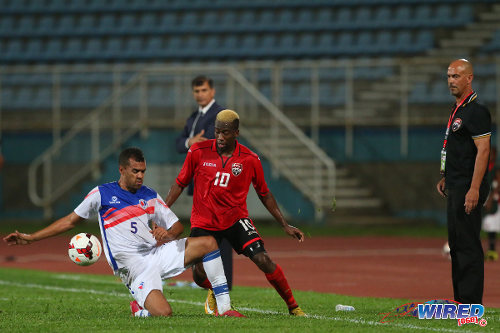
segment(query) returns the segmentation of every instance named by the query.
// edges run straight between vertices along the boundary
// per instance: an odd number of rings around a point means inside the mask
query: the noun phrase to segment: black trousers
[[[447,212],[448,238],[452,263],[452,279],[455,301],[467,304],[482,304],[482,300],[484,285],[484,255],[480,238],[481,222],[481,211],[489,190],[487,186],[482,186],[480,190],[479,201],[477,207],[469,214],[465,214],[465,196],[469,189],[468,185],[459,185],[448,190]]]

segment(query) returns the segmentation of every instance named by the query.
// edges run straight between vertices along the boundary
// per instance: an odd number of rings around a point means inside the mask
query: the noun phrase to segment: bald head
[[[465,74],[473,74],[473,67],[471,63],[468,60],[464,59],[457,59],[450,63],[449,68],[453,67]]]
[[[455,97],[457,102],[458,102],[465,98],[472,92],[472,88],[471,84],[473,79],[473,69],[472,65],[468,60],[464,59],[458,59],[451,62],[448,68],[447,74],[448,80],[448,85],[451,94]]]

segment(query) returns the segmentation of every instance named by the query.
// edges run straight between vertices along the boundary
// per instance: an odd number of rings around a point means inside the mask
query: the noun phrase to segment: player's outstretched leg
[[[231,309],[231,305],[228,286],[224,271],[219,249],[215,240],[213,237],[198,237],[194,238],[188,238],[186,246],[186,258],[194,260],[201,257],[202,259],[202,266],[212,290],[216,301],[218,313],[222,316],[226,316],[245,317],[236,311]]]
[[[299,316],[307,316],[304,312],[298,305],[294,297],[291,289],[288,283],[283,271],[280,266],[272,262],[272,261],[266,252],[260,252],[253,256],[251,259],[265,274],[266,277],[269,282],[275,289],[285,302],[287,305],[290,315]]]

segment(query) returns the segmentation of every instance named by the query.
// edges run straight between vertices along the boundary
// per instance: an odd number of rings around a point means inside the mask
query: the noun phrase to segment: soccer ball
[[[100,242],[97,237],[91,234],[87,233],[79,233],[73,237],[69,243],[68,254],[71,260],[76,264],[82,266],[86,266],[90,265],[94,263],[100,258],[102,251],[102,247]]]

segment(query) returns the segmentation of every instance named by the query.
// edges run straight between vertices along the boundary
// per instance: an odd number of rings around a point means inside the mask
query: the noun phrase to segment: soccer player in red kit
[[[215,124],[215,139],[203,141],[190,147],[182,168],[164,201],[169,207],[175,202],[183,190],[193,179],[195,184],[191,220],[191,237],[211,235],[219,242],[224,238],[228,240],[237,254],[243,254],[251,259],[265,275],[267,279],[287,304],[289,313],[296,316],[306,316],[295,300],[293,294],[281,267],[273,262],[265,250],[263,242],[248,214],[246,201],[250,183],[252,183],[261,201],[287,234],[302,242],[304,238],[303,232],[287,223],[265,181],[262,165],[258,156],[236,140],[239,134],[239,115],[231,110],[222,110],[217,116]],[[197,284],[210,290],[204,307],[208,314],[216,314],[217,310],[211,287],[202,266],[196,265],[193,269],[193,278]]]

